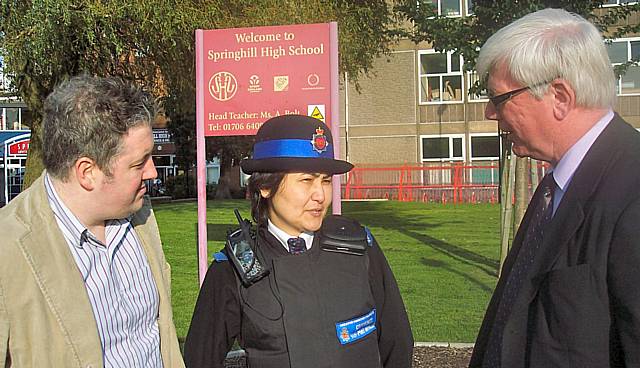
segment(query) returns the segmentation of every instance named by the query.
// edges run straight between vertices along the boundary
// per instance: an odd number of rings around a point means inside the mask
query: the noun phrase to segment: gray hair
[[[81,157],[91,158],[106,175],[110,177],[112,160],[119,154],[122,147],[122,138],[131,128],[139,126],[150,126],[158,115],[159,106],[152,96],[133,83],[114,77],[103,78],[83,75],[72,78],[56,87],[44,102],[43,125],[43,135],[44,165],[50,175],[60,180],[66,180],[73,165]]]
[[[535,98],[541,98],[548,87],[544,82],[559,78],[566,80],[573,88],[578,106],[590,108],[604,108],[611,107],[615,100],[615,85],[616,81],[613,70],[602,36],[594,25],[580,16],[560,9],[543,9],[527,15],[504,27],[488,39],[481,49],[476,66],[479,76],[486,77],[497,67],[505,66],[510,76],[525,87],[542,83],[539,87],[530,89]]]

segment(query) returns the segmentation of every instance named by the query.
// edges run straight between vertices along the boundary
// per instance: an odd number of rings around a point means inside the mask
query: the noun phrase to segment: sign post
[[[262,124],[271,117],[287,114],[299,114],[312,116],[326,123],[332,130],[335,155],[339,155],[338,44],[337,22],[322,24],[295,25],[196,31],[196,60],[197,156],[199,277],[202,284],[208,266],[206,224],[206,197],[205,136],[254,135]],[[333,212],[340,214],[340,180],[334,180]]]

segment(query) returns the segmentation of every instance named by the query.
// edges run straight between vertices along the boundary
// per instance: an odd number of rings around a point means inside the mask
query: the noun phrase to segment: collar
[[[610,110],[586,133],[566,152],[553,170],[553,174],[554,180],[560,189],[564,192],[571,180],[574,173],[593,144],[598,137],[614,117],[614,111]]]
[[[77,248],[82,248],[83,245],[90,233],[87,228],[83,225],[74,213],[67,207],[59,196],[54,186],[48,173],[44,177],[44,183],[46,190],[49,203],[55,216],[65,228],[73,240],[73,245]]]
[[[268,229],[270,233],[276,237],[287,251],[289,250],[287,243],[287,239],[294,237],[302,237],[305,241],[307,250],[311,248],[315,234],[311,233],[303,232],[297,235],[292,235],[287,233],[272,223],[270,219],[268,219]]]
[[[71,236],[73,246],[81,249],[85,243],[90,240],[96,244],[102,244],[64,203],[57,193],[48,173],[46,173],[44,179],[44,183],[49,204],[55,216],[65,228],[66,232]],[[126,226],[132,221],[132,215],[126,218],[110,220],[105,221],[105,231],[107,235],[110,231],[112,227],[117,227]]]

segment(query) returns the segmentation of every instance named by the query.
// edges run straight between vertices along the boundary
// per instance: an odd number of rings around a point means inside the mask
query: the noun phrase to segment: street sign
[[[21,155],[26,156],[28,151],[30,140],[31,139],[26,139],[24,140],[12,143],[8,145],[8,151],[9,155],[14,156]]]
[[[155,128],[151,131],[153,132],[154,143],[156,144],[160,144],[173,142],[171,134],[167,128]]]

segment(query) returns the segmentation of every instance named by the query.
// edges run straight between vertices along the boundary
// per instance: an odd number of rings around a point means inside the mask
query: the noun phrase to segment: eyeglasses
[[[544,82],[538,83],[531,86],[522,87],[496,96],[489,96],[488,98],[495,108],[498,108],[498,106],[505,103],[512,98],[523,92],[533,88],[539,87],[544,85],[550,83],[550,81],[546,81]]]

